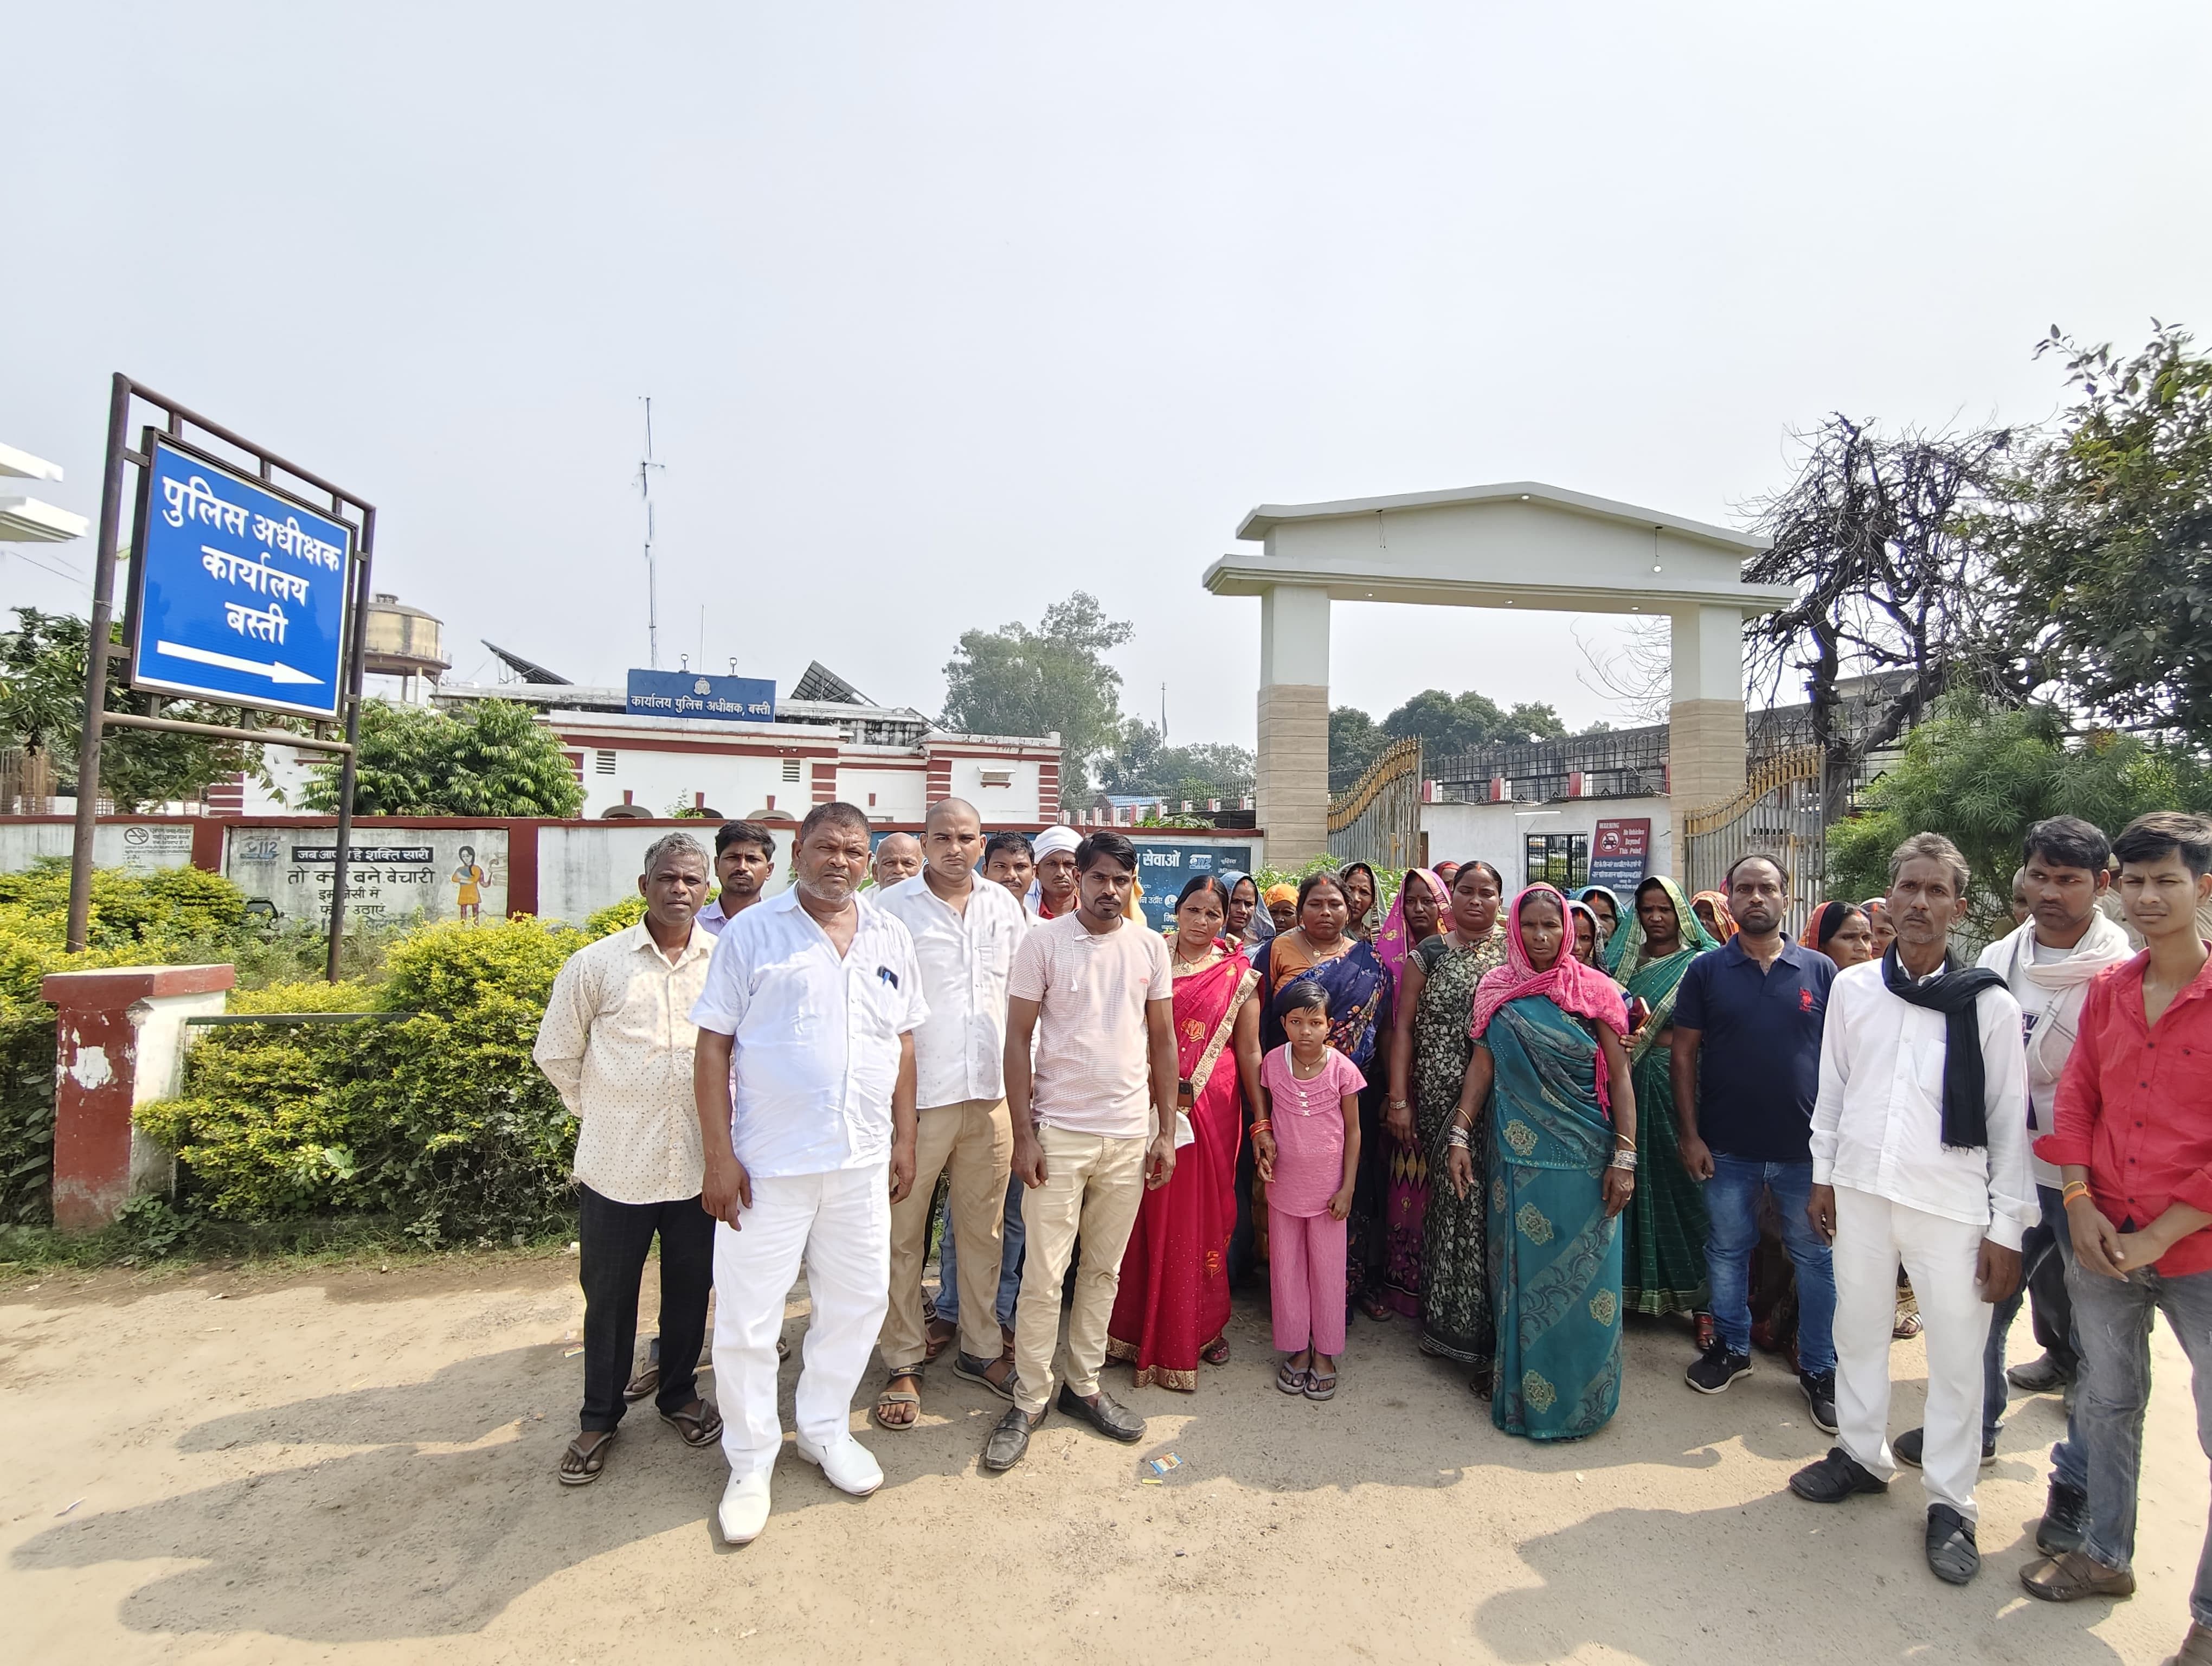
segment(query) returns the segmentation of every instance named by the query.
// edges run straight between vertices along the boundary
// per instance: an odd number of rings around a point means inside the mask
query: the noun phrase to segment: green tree
[[[2075,398],[2053,436],[2033,453],[2020,483],[2016,511],[2004,520],[1996,570],[2008,594],[2010,631],[2035,680],[2053,682],[2067,700],[2129,728],[2160,732],[2202,745],[2212,741],[2212,359],[2192,350],[2188,332],[2154,322],[2152,339],[2130,358],[2116,360],[2110,344],[2083,348],[2054,327],[2036,351],[2062,356]]]
[[[0,632],[0,744],[45,754],[58,781],[74,780],[82,728],[82,704],[89,631],[84,618],[17,607],[15,629]],[[260,769],[259,747],[194,735],[116,727],[104,731],[99,791],[125,813],[167,802],[197,800],[206,787],[240,772]],[[183,721],[237,727],[246,715],[238,708],[173,700],[163,708],[163,714]],[[147,713],[148,699],[128,690],[123,655],[109,655],[106,706],[111,711]]]
[[[1386,742],[1419,738],[1427,757],[1443,758],[1492,743],[1522,743],[1565,738],[1566,729],[1549,703],[1522,702],[1507,710],[1479,692],[1468,691],[1455,696],[1433,688],[1419,693],[1390,713],[1380,727]]]
[[[2078,815],[2113,834],[2136,815],[2155,809],[2212,809],[2212,776],[2195,756],[2106,729],[2071,736],[2063,711],[2045,703],[2004,709],[1965,691],[1945,696],[1933,716],[1907,734],[1901,759],[1869,788],[1869,813],[1832,825],[1828,833],[1830,879],[1835,894],[1855,898],[1887,891],[1888,854],[1906,837],[1917,831],[1940,832],[1959,846],[1971,869],[1969,931],[1986,941],[2010,928],[2009,888],[2025,831],[2036,820],[2058,814]]]
[[[1104,660],[1105,652],[1129,640],[1131,624],[1107,618],[1096,598],[1079,591],[1048,608],[1037,629],[1013,622],[995,631],[972,629],[961,635],[953,659],[944,668],[948,687],[942,721],[951,729],[966,733],[1041,736],[1057,732],[1062,746],[1061,797],[1064,812],[1080,806],[1089,797],[1090,766],[1122,740],[1123,724],[1119,708],[1121,674]]]
[[[354,807],[356,814],[563,818],[577,814],[585,796],[556,735],[538,722],[531,707],[495,699],[477,702],[458,718],[436,710],[369,700],[362,707]],[[337,806],[340,767],[334,761],[313,766],[305,795],[307,807],[328,812]]]
[[[1333,708],[1329,716],[1328,748],[1329,789],[1334,795],[1348,791],[1379,757],[1389,743],[1370,715],[1364,710],[1346,705]]]
[[[1120,747],[1101,764],[1101,785],[1108,793],[1158,796],[1176,803],[1187,799],[1198,803],[1215,797],[1233,801],[1251,790],[1256,759],[1250,750],[1231,744],[1205,743],[1182,746],[1166,746],[1157,727],[1138,718],[1126,723]]]

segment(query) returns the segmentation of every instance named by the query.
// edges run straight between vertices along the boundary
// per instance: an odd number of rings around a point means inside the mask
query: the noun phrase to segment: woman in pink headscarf
[[[1626,1017],[1618,985],[1573,956],[1566,898],[1549,885],[1533,885],[1516,896],[1507,916],[1508,959],[1478,986],[1470,1031],[1475,1044],[1446,1146],[1447,1174],[1462,1198],[1475,1183],[1471,1141],[1486,1134],[1490,1149],[1487,1205],[1490,1266],[1497,1274],[1494,1425],[1537,1440],[1581,1438],[1604,1426],[1617,1408],[1620,1378],[1621,1250],[1618,1218],[1635,1188],[1635,1101],[1626,1049]]]

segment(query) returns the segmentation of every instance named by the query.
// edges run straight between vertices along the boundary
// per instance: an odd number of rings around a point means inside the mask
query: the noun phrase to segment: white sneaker
[[[802,1459],[818,1465],[832,1485],[856,1497],[866,1497],[882,1487],[884,1478],[882,1469],[870,1452],[848,1433],[833,1438],[826,1447],[817,1448],[803,1434],[796,1438],[796,1451]]]
[[[768,1522],[770,1508],[770,1472],[761,1469],[743,1476],[732,1475],[726,1487],[718,1511],[720,1529],[726,1541],[732,1546],[747,1544],[760,1535]]]

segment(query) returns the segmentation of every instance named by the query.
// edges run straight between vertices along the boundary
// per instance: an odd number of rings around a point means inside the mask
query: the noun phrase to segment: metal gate
[[[1420,814],[1421,745],[1418,739],[1395,743],[1346,793],[1331,801],[1328,822],[1329,851],[1340,865],[1361,860],[1376,868],[1401,869],[1419,864],[1421,856]]]
[[[1725,890],[1724,877],[1729,866],[1741,856],[1756,854],[1771,856],[1781,864],[1788,881],[1789,903],[1783,927],[1795,936],[1821,898],[1825,871],[1825,820],[1822,800],[1824,754],[1819,747],[1802,747],[1774,755],[1754,769],[1742,793],[1723,802],[1686,812],[1681,824],[1687,853],[1685,866],[1691,891]]]

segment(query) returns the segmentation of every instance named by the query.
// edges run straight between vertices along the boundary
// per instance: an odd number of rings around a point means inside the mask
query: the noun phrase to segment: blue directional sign
[[[743,721],[772,721],[775,714],[775,685],[772,680],[676,672],[631,669],[628,673],[626,708],[630,714]]]
[[[200,456],[156,437],[141,498],[133,553],[131,683],[141,690],[328,718],[339,711],[354,529]]]

